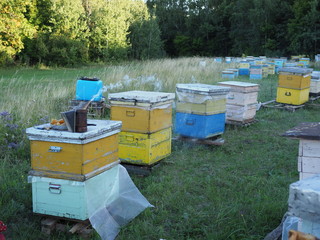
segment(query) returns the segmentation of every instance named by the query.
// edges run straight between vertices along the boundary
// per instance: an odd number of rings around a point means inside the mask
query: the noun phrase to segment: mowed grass
[[[221,146],[206,146],[177,141],[173,141],[172,152],[150,176],[143,178],[132,176],[133,180],[141,192],[155,207],[146,210],[121,230],[117,239],[190,239],[262,239],[279,224],[287,209],[287,204],[289,184],[298,180],[297,163],[298,141],[281,137],[282,133],[302,122],[320,121],[319,108],[305,107],[294,112],[272,109],[260,109],[257,113],[258,122],[248,127],[227,126],[224,134],[225,144]],[[81,76],[99,77],[108,88],[108,92],[117,92],[131,90],[142,90],[175,92],[175,84],[195,82],[214,84],[222,80],[221,71],[234,65],[213,63],[211,58],[184,58],[173,60],[169,59],[141,62],[130,62],[111,66],[90,66],[73,69],[36,69],[28,68],[0,69],[1,92],[0,97],[0,112],[8,111],[19,128],[13,132],[6,129],[4,120],[1,122],[0,137],[7,138],[11,134],[19,135],[20,147],[16,149],[9,149],[0,155],[0,219],[9,226],[5,236],[9,239],[48,239],[41,231],[41,217],[32,214],[32,202],[31,185],[27,181],[28,172],[31,168],[29,142],[23,134],[25,128],[56,118],[60,118],[60,112],[67,110],[69,102],[75,95],[75,86],[77,78]],[[236,80],[260,83],[259,101],[263,102],[276,98],[277,75],[258,80],[251,80],[242,76]],[[79,237],[56,232],[49,239],[80,239]],[[200,61],[206,61],[206,67],[199,65]],[[91,239],[100,239],[96,233]]]

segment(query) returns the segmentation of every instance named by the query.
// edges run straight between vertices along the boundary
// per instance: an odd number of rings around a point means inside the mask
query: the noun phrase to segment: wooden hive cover
[[[205,95],[226,95],[230,90],[230,88],[228,87],[219,86],[215,85],[202,84],[198,83],[199,84],[176,84],[176,88],[177,92],[191,93]],[[233,72],[229,72],[232,73],[233,75]]]
[[[302,122],[297,126],[285,132],[282,136],[293,138],[311,140],[320,140],[320,122]]]
[[[229,87],[231,88],[230,92],[242,92],[246,93],[251,92],[258,92],[259,90],[259,84],[249,83],[249,82],[231,81],[225,81],[223,82],[218,82],[219,85]]]
[[[283,67],[285,68],[281,68],[278,70],[279,74],[294,75],[299,75],[301,76],[309,74],[314,70],[312,68],[308,68],[294,67]]]
[[[49,124],[45,124],[28,128],[26,129],[26,133],[30,141],[31,140],[41,141],[56,142],[62,142],[76,144],[84,144],[115,134],[119,132],[122,126],[122,121],[101,120],[97,120],[89,119],[87,123],[88,123],[88,128],[87,132],[80,133],[74,132],[55,130],[50,129],[51,125]]]
[[[149,104],[155,103],[159,103],[164,102],[173,101],[175,97],[174,93],[155,92],[147,91],[126,91],[128,92],[113,93],[108,95],[108,99],[111,101],[126,102],[131,102],[136,103],[134,102],[145,103],[151,103]]]

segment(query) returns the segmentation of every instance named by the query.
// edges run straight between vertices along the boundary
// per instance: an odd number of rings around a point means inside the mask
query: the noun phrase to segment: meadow
[[[290,139],[280,136],[287,130],[302,122],[320,122],[319,108],[307,106],[294,112],[276,109],[261,108],[256,115],[257,122],[248,127],[227,126],[224,134],[225,144],[221,146],[207,146],[173,140],[171,155],[162,161],[159,167],[154,170],[150,176],[143,178],[132,175],[132,179],[142,193],[155,207],[146,210],[121,230],[117,240],[138,239],[229,239],[233,240],[246,239],[256,240],[262,239],[271,231],[278,226],[287,210],[289,184],[299,179],[297,168],[298,140]],[[41,217],[32,213],[32,204],[31,185],[26,181],[30,167],[30,148],[25,133],[26,128],[60,118],[60,113],[68,109],[69,103],[75,96],[75,87],[77,78],[83,76],[100,78],[106,87],[105,98],[108,93],[135,90],[174,92],[176,83],[198,83],[215,84],[222,80],[221,71],[226,68],[236,67],[236,64],[214,63],[211,58],[195,58],[166,59],[138,62],[124,62],[120,64],[86,66],[79,68],[14,68],[0,69],[0,220],[7,224],[8,229],[5,233],[7,239],[17,240],[28,239],[49,239],[41,231]],[[260,84],[259,102],[276,99],[277,75],[271,75],[260,80],[251,80],[246,76],[241,76],[237,80]],[[55,233],[49,238],[59,240],[80,238],[62,233]],[[95,233],[92,239],[101,239]],[[108,113],[103,118],[108,118]]]

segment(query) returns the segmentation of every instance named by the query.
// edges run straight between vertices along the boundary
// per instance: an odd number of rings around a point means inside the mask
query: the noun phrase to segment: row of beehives
[[[253,121],[256,113],[256,107],[259,88],[258,84],[230,81],[220,82],[219,85],[195,84],[176,84],[176,90],[177,98],[174,131],[178,135],[190,138],[204,139],[223,134],[226,121],[246,122]],[[173,93],[163,93],[136,91],[109,94],[109,99],[111,107],[111,120],[121,120],[123,125],[119,141],[119,154],[121,161],[136,164],[152,164],[170,154],[171,147],[172,103],[175,97]],[[148,148],[142,152],[143,147]]]
[[[276,102],[294,105],[301,105],[309,100],[309,95],[320,95],[320,73],[310,68],[290,67],[285,67],[279,69],[277,93]],[[250,68],[250,76],[252,76],[251,73],[253,70],[254,79],[258,79],[257,75],[262,76],[261,66],[257,65],[252,65]],[[241,71],[237,69],[231,69],[223,72],[223,76],[227,78],[234,78]],[[228,77],[228,75],[232,75],[232,77]],[[260,73],[257,73],[259,69]]]
[[[260,65],[268,63],[272,65],[276,65],[276,67],[308,67],[310,63],[310,58],[292,56],[290,62],[286,57],[276,58],[268,58],[265,56],[253,57],[255,56],[248,56],[243,58],[235,57],[224,57],[226,58],[218,57],[214,58],[214,62],[220,63],[224,62],[229,63],[235,62],[233,63],[248,63],[251,65]],[[245,67],[246,69],[246,66],[242,66]]]
[[[175,97],[174,93],[167,93],[135,91],[109,94],[109,99],[111,106],[111,120],[94,120],[88,119],[86,132],[78,133],[51,128],[50,123],[26,129],[30,140],[31,148],[31,169],[29,179],[32,183],[33,201],[33,211],[37,213],[81,220],[86,220],[90,216],[87,209],[88,199],[86,193],[101,180],[101,187],[110,180],[110,174],[118,169],[119,158],[124,162],[140,165],[151,165],[171,154],[172,115],[172,104]],[[225,118],[237,121],[251,120],[255,116],[258,91],[258,84],[235,82],[221,82],[219,86],[200,84],[177,84],[177,91],[178,96],[175,132],[188,137],[203,138],[220,135],[224,132]],[[102,199],[106,191],[97,191],[97,199]]]

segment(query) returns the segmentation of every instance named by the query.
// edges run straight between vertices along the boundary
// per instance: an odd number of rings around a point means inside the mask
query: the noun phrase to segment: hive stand
[[[90,224],[89,220],[79,222],[77,221],[71,221],[70,219],[66,219],[57,217],[47,216],[48,217],[44,217],[41,221],[41,232],[47,235],[51,235],[54,231],[63,232],[65,232],[71,234],[77,234],[83,238],[86,239],[90,239],[90,238],[93,233],[93,229]]]
[[[179,135],[180,136],[174,137],[173,136],[172,140],[178,140],[193,143],[197,144],[210,145],[220,146],[224,144],[225,142],[223,138],[219,135],[204,139],[192,138]]]
[[[298,109],[302,108],[306,105],[305,104],[299,105],[293,105],[281,103],[276,102],[276,100],[272,100],[265,102],[261,104],[261,107],[270,108],[279,109],[283,109],[288,111],[293,112]]]
[[[256,119],[248,119],[243,121],[238,121],[226,120],[226,124],[228,125],[239,126],[243,127],[247,127],[259,121]]]
[[[145,177],[150,175],[152,171],[156,169],[156,168],[160,166],[161,161],[158,161],[151,165],[139,165],[127,163],[122,162],[121,164],[124,168],[125,167],[129,174],[133,174],[141,177]]]

